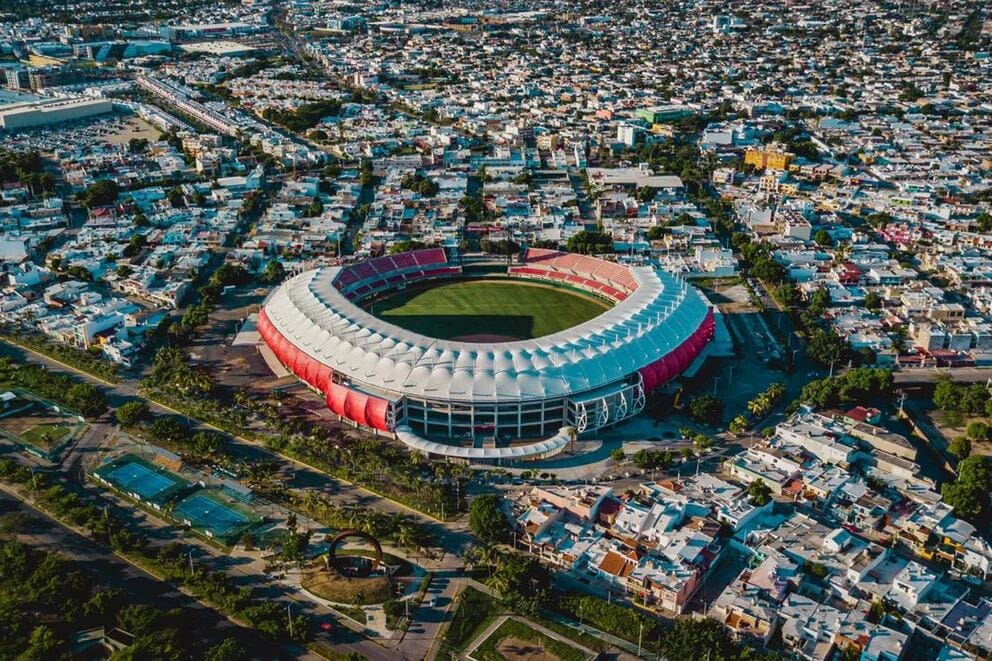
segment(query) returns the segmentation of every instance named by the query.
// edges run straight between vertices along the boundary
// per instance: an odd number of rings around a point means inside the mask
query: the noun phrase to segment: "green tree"
[[[487,582],[489,586],[500,594],[502,600],[511,610],[527,613],[536,613],[539,607],[545,603],[550,590],[551,580],[550,571],[534,557],[515,553],[501,555],[493,575]]]
[[[972,449],[972,444],[968,437],[956,437],[948,444],[948,452],[959,460],[965,459],[971,455]],[[986,438],[987,436],[987,428],[986,430]]]
[[[259,280],[262,284],[271,285],[280,283],[285,277],[285,269],[279,260],[270,260],[267,264],[259,276]]]
[[[50,627],[41,624],[32,630],[28,643],[28,647],[17,656],[18,661],[47,661],[61,657],[67,642],[57,637]]]
[[[81,200],[86,207],[91,208],[105,206],[109,205],[116,201],[119,194],[120,188],[116,181],[105,179],[99,179],[87,187],[81,195]]]
[[[159,442],[185,442],[188,437],[188,429],[178,418],[170,416],[162,416],[155,419],[149,426],[149,433],[153,439]]]
[[[825,229],[821,229],[814,235],[814,240],[818,245],[823,246],[828,246],[832,245],[833,241],[829,233]]]
[[[115,409],[114,414],[115,418],[119,424],[128,427],[133,426],[147,419],[149,412],[149,406],[144,400],[135,400],[124,403]]]
[[[473,499],[469,509],[469,529],[481,540],[488,543],[504,542],[508,539],[511,531],[510,523],[501,507],[502,498],[494,494],[486,494]]]
[[[190,442],[190,448],[191,452],[199,456],[208,456],[217,455],[223,447],[223,440],[220,434],[209,430],[203,430],[194,434]]]
[[[205,661],[239,661],[249,657],[248,652],[238,642],[231,638],[228,638],[207,650],[205,656]]]
[[[749,502],[756,507],[762,506],[768,503],[771,499],[772,490],[760,477],[750,483],[748,487]]]
[[[567,245],[568,251],[576,253],[587,254],[600,254],[613,252],[613,241],[611,237],[601,232],[594,232],[583,230],[568,238]]]
[[[818,328],[809,341],[808,346],[808,355],[814,360],[823,365],[829,365],[843,359],[848,354],[848,346],[843,339],[834,333],[826,331]]]
[[[712,395],[702,395],[696,397],[690,402],[689,409],[692,418],[699,422],[714,426],[719,425],[722,421],[724,406],[723,401]]]
[[[85,417],[96,417],[102,414],[107,408],[106,398],[102,390],[91,384],[85,383],[77,383],[69,388],[66,393],[66,397],[72,407],[76,409]]]
[[[676,621],[671,631],[665,633],[661,640],[661,651],[663,656],[669,659],[684,661],[701,661],[706,658],[731,660],[739,658],[741,650],[721,623],[709,618],[698,619],[682,618]]]
[[[988,440],[990,433],[990,428],[987,423],[980,421],[976,421],[968,424],[966,430],[966,434],[969,440],[980,441]]]
[[[747,417],[742,414],[735,417],[730,423],[728,428],[731,433],[736,434],[741,434],[747,431],[749,427],[749,423]]]
[[[958,465],[958,476],[956,481],[944,484],[942,488],[942,496],[945,502],[955,509],[957,515],[980,526],[988,525],[992,508],[992,457],[984,455],[972,455],[962,460]]]

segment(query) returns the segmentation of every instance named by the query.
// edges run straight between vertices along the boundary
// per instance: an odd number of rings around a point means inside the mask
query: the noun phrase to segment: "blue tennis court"
[[[241,531],[251,523],[249,516],[221,502],[216,498],[202,491],[193,494],[177,504],[173,512],[176,517],[187,520],[194,528],[201,528],[215,536],[224,538]]]
[[[134,493],[146,500],[150,500],[177,485],[177,481],[164,474],[158,472],[153,468],[136,461],[132,461],[118,466],[104,476],[105,479],[117,488],[128,493]]]

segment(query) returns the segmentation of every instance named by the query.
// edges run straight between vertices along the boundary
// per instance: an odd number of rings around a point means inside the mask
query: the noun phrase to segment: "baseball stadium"
[[[402,443],[421,453],[476,463],[498,463],[547,458],[564,451],[575,436],[626,421],[644,408],[647,395],[688,368],[715,332],[713,312],[701,295],[681,277],[647,266],[627,266],[593,257],[550,250],[528,249],[520,260],[494,276],[470,277],[460,265],[449,263],[442,249],[426,249],[381,257],[347,266],[322,268],[297,275],[274,290],[262,305],[257,324],[261,339],[288,370],[324,396],[331,411],[360,426],[394,434]]]

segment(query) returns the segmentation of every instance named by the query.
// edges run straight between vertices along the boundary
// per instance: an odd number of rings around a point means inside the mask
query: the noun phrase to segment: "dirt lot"
[[[511,636],[503,639],[496,647],[496,651],[505,659],[509,661],[558,661],[558,657],[548,652],[539,644],[522,640]]]
[[[121,118],[120,124],[116,127],[108,132],[104,138],[106,142],[113,144],[123,144],[128,142],[132,139],[145,139],[151,142],[158,140],[160,132],[155,128],[141,118],[134,116],[126,116]]]
[[[67,418],[37,402],[32,402],[7,417],[0,419],[0,433],[45,450],[49,450],[61,444],[81,429],[82,425],[75,421]]]
[[[945,412],[935,409],[929,412],[931,420],[941,434],[949,441],[964,436],[968,425],[973,422],[983,422],[992,425],[992,421],[983,416],[970,417],[965,415],[960,417],[960,423],[955,419],[949,420]],[[992,441],[972,441],[972,454],[992,455]]]

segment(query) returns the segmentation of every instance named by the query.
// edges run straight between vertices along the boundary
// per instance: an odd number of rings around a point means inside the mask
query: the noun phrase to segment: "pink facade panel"
[[[366,414],[366,408],[369,398],[366,394],[350,389],[346,389],[348,390],[345,402],[344,415],[351,420],[363,426],[368,426],[368,422]]]
[[[685,340],[677,347],[660,359],[638,370],[642,377],[645,392],[650,392],[667,382],[689,367],[712,337],[715,326],[712,309],[710,309],[700,326]]]

